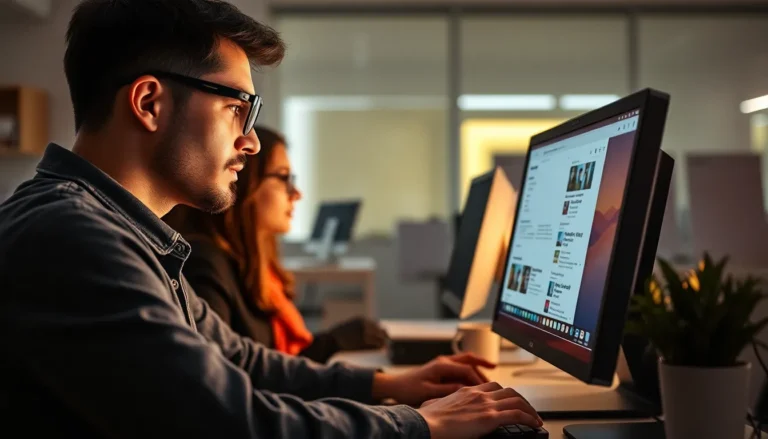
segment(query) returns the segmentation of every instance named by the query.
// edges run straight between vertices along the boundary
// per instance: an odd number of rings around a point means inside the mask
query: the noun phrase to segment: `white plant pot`
[[[744,435],[749,391],[749,379],[750,365],[746,363],[732,367],[712,368],[703,368],[667,365],[661,360],[659,366],[662,403],[664,415],[666,439],[742,439]]]

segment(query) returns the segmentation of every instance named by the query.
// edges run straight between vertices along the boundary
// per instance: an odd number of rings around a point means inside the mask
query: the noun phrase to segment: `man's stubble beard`
[[[182,135],[185,131],[186,123],[182,120],[183,116],[177,114],[170,126],[175,127],[165,134],[153,159],[151,165],[158,177],[164,182],[173,187],[171,192],[186,201],[182,203],[212,214],[220,213],[228,209],[234,204],[236,197],[236,182],[232,182],[224,192],[219,189],[215,181],[209,186],[196,185],[200,175],[205,176],[211,173],[204,168],[210,165],[204,162],[205,158],[198,155],[199,149],[191,148],[185,141]]]

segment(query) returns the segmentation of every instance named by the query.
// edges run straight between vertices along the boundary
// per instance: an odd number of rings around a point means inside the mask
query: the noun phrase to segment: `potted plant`
[[[736,281],[732,275],[723,276],[727,258],[714,262],[706,253],[697,268],[683,277],[665,260],[659,258],[658,263],[664,283],[654,274],[645,284],[644,293],[633,296],[627,328],[628,333],[648,338],[660,357],[659,370],[662,401],[667,439],[707,438],[718,439],[743,438],[748,402],[750,364],[740,361],[739,357],[745,347],[754,342],[764,347],[764,343],[756,342],[755,336],[768,322],[768,318],[752,324],[750,317],[757,304],[766,297],[760,289],[760,280],[750,276]]]

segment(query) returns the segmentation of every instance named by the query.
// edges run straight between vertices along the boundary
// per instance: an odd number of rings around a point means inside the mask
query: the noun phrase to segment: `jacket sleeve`
[[[313,400],[326,397],[334,397],[350,399],[365,403],[374,403],[371,395],[375,370],[355,367],[341,363],[330,365],[322,365],[302,357],[288,355],[267,348],[247,338],[241,337],[223,323],[217,315],[211,311],[207,304],[190,291],[189,297],[198,330],[206,339],[220,347],[224,356],[247,373],[256,389],[295,395],[307,400]]]
[[[174,303],[158,265],[134,235],[98,215],[82,209],[60,209],[56,212],[38,216],[14,237],[16,241],[4,264],[13,274],[0,283],[11,286],[0,296],[0,323],[13,337],[4,337],[5,354],[10,355],[77,417],[85,420],[106,437],[121,438],[216,437],[239,438],[355,437],[378,438],[400,437],[428,438],[426,423],[415,410],[402,406],[372,407],[344,399],[322,399],[310,402],[287,393],[313,398],[331,394],[356,396],[350,387],[370,380],[368,372],[357,372],[342,366],[327,369],[304,361],[284,357],[233,335],[200,300],[191,300],[205,337],[188,326],[180,307]],[[41,254],[52,263],[40,264]],[[323,391],[314,392],[307,388],[316,385]]]

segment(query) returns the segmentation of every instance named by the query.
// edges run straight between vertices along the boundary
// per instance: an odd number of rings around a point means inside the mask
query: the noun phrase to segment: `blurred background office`
[[[287,57],[279,68],[255,74],[257,91],[266,99],[260,123],[281,130],[287,138],[297,184],[305,196],[296,206],[293,228],[283,241],[286,259],[303,255],[321,203],[336,200],[359,200],[361,204],[346,253],[352,260],[332,273],[295,258],[288,263],[306,287],[301,304],[312,327],[326,326],[343,318],[327,307],[384,318],[430,318],[438,315],[436,282],[449,261],[455,214],[461,209],[471,178],[501,165],[515,187],[519,187],[529,136],[644,87],[655,87],[671,94],[672,100],[663,146],[676,160],[673,191],[668,206],[659,253],[686,265],[701,249],[729,255],[740,266],[753,271],[768,268],[767,182],[768,96],[768,1],[708,0],[584,0],[580,1],[506,0],[230,0],[243,11],[278,28],[288,45]],[[31,176],[45,144],[51,140],[70,148],[74,137],[72,109],[62,66],[65,28],[76,0],[0,0],[0,201],[22,180]]]

